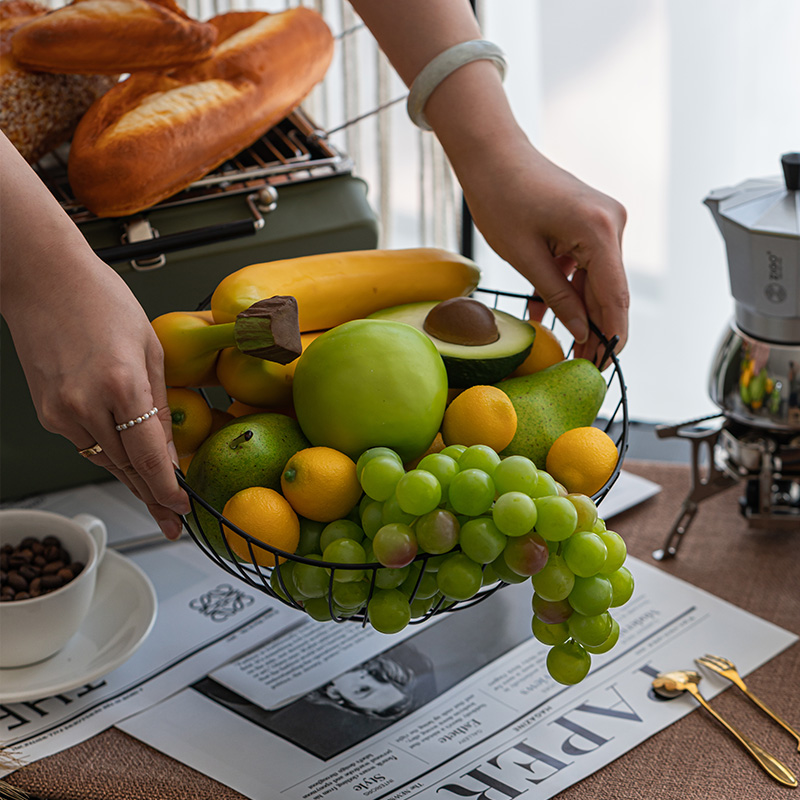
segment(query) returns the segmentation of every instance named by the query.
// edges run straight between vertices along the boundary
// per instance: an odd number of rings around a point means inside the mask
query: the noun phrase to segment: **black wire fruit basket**
[[[324,568],[327,573],[327,612],[322,616],[314,615],[315,619],[343,622],[358,622],[365,626],[369,623],[368,605],[377,589],[376,581],[379,570],[391,569],[377,562],[359,564],[324,561],[279,549],[264,542],[234,524],[189,486],[183,473],[177,470],[178,482],[190,497],[191,511],[184,519],[184,526],[203,553],[228,574],[243,581],[252,588],[263,592],[282,603],[305,613],[311,613],[306,606],[308,599],[298,595],[284,575],[282,564],[302,564]],[[615,444],[618,455],[613,472],[601,489],[591,497],[598,507],[618,479],[628,445],[629,425],[626,387],[619,361],[615,351],[616,337],[609,341],[590,320],[590,328],[599,341],[595,364],[608,366],[607,391],[603,409],[594,424],[610,436]],[[351,613],[336,608],[333,597],[338,574],[342,571],[355,571],[363,571],[369,585],[364,602]],[[407,624],[419,624],[438,614],[449,613],[473,606],[509,584],[500,579],[481,587],[472,597],[465,600],[450,600],[441,595],[427,610],[411,618]],[[485,289],[476,289],[475,297],[496,310],[501,306],[522,319],[527,318],[531,297],[523,294]],[[425,552],[418,553],[413,563],[420,566],[415,584],[408,594],[409,605],[417,598],[423,579],[431,561],[458,552],[457,545],[450,553],[435,555]],[[231,532],[239,536],[247,550],[249,562],[234,553],[229,541]],[[570,358],[574,349],[574,342],[566,353],[566,358]],[[551,327],[556,324],[551,314]],[[212,539],[223,545],[215,546]]]

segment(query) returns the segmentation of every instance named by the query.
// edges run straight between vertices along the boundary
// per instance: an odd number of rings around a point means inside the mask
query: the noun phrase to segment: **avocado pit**
[[[425,318],[423,325],[424,331],[430,335],[449,343],[468,346],[483,346],[497,341],[500,336],[494,313],[484,304],[469,297],[458,297],[445,300],[432,307]]]

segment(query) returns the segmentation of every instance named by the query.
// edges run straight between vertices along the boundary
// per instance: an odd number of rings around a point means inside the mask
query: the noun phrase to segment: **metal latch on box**
[[[138,217],[124,224],[125,230],[122,237],[122,241],[129,244],[151,240],[159,237],[159,231],[152,227],[148,219],[144,217]],[[159,268],[166,264],[166,256],[162,253],[151,258],[130,260],[130,266],[137,271],[147,271]]]
[[[278,192],[274,187],[267,185],[245,197],[251,218],[225,222],[187,231],[160,236],[158,230],[152,226],[145,216],[133,218],[123,225],[122,246],[96,250],[97,255],[108,263],[128,261],[135,271],[150,271],[166,265],[166,253],[184,249],[188,249],[255,234],[265,226],[264,216],[277,208]],[[131,255],[138,256],[131,260]]]

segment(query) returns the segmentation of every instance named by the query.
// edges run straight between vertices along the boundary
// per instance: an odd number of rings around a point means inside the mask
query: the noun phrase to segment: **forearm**
[[[443,146],[460,179],[469,181],[469,174],[476,152],[498,154],[513,159],[516,152],[530,163],[531,157],[547,161],[532,146],[518,125],[503,89],[500,74],[492,62],[485,60],[470,63],[458,69],[442,81],[431,95],[424,109],[426,118]],[[401,78],[409,86],[424,67],[436,56],[456,44],[483,37],[468,0],[351,0],[352,5],[370,29]]]
[[[87,242],[49,191],[4,135],[0,134],[0,162],[3,168],[0,183],[0,309],[6,317],[25,302],[45,302],[81,282],[85,273],[106,267],[96,259]]]

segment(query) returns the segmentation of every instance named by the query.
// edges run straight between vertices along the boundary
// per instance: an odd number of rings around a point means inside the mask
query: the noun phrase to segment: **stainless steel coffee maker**
[[[744,480],[746,489],[739,505],[751,528],[800,530],[800,153],[786,153],[781,158],[783,177],[748,180],[734,186],[714,190],[705,199],[725,241],[735,313],[719,344],[709,374],[709,395],[722,413],[673,426],[660,426],[656,433],[661,437],[677,436],[692,442],[692,487],[662,549],[653,554],[660,559],[674,556],[701,500]],[[709,428],[702,423],[716,419],[718,424]]]

